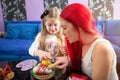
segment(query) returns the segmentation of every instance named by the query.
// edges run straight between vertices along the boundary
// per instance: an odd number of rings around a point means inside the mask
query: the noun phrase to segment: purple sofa
[[[99,31],[103,34],[105,38],[109,40],[112,44],[113,48],[114,47],[117,57],[117,63],[120,63],[120,20],[96,20],[96,24]]]

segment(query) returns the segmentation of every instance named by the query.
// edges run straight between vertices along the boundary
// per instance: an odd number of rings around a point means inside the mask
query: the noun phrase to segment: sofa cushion
[[[98,24],[96,26],[98,31],[101,33],[103,33],[102,26]]]
[[[105,26],[105,33],[104,31],[105,34],[103,35],[108,36],[120,36],[120,20],[107,20]]]
[[[96,26],[98,30],[102,35],[104,33],[103,28],[103,20],[95,20],[95,21]]]
[[[34,39],[36,35],[38,32],[38,24],[25,24],[23,23],[21,28],[21,32],[19,38],[22,39]]]
[[[109,40],[111,43],[116,53],[117,59],[117,63],[120,63],[120,36],[105,36],[105,38]]]
[[[11,55],[9,56],[13,55],[16,56],[14,55],[21,56],[25,56],[29,55],[28,50],[33,41],[33,39],[28,39],[30,40],[26,39],[0,39],[0,48],[1,46],[0,51],[0,55],[9,55],[7,56]]]
[[[35,38],[35,37],[38,32],[38,30],[39,24],[27,23],[8,23],[6,26],[7,30],[6,28],[6,33],[5,38],[10,39],[19,39],[17,38],[22,39],[31,39]]]
[[[120,36],[105,36],[106,40],[107,39],[114,44],[118,45],[120,48]]]
[[[19,38],[20,32],[20,26],[19,28],[17,23],[17,25],[10,23],[5,27],[7,28],[5,38],[10,39],[15,39]]]

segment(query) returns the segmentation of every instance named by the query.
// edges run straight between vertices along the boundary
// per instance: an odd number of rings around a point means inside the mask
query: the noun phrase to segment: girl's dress
[[[49,35],[49,33],[46,37],[45,45],[46,43],[45,51],[49,52],[55,56],[57,52],[58,49],[57,48],[58,41],[56,36],[54,35]],[[30,46],[29,50],[29,54],[33,56],[35,56],[33,54],[34,50],[39,49],[40,49],[39,42],[41,37],[39,32],[35,39],[31,46]]]

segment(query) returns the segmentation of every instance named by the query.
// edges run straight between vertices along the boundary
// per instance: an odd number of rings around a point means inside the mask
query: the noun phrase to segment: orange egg
[[[48,60],[42,60],[41,63],[46,66],[48,66],[50,63],[50,61]]]

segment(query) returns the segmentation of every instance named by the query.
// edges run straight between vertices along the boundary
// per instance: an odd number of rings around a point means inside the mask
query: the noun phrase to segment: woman
[[[57,57],[56,61],[51,67],[63,68],[70,64],[71,61],[72,71],[78,73],[84,72],[82,73],[84,73],[90,78],[93,80],[118,80],[118,77],[116,71],[116,55],[114,50],[110,42],[102,37],[102,36],[97,30],[95,24],[94,19],[91,13],[88,8],[87,9],[84,5],[76,3],[73,3],[64,8],[60,16],[61,18],[62,32],[66,38],[67,46],[68,50],[66,53],[67,55],[63,57]]]

